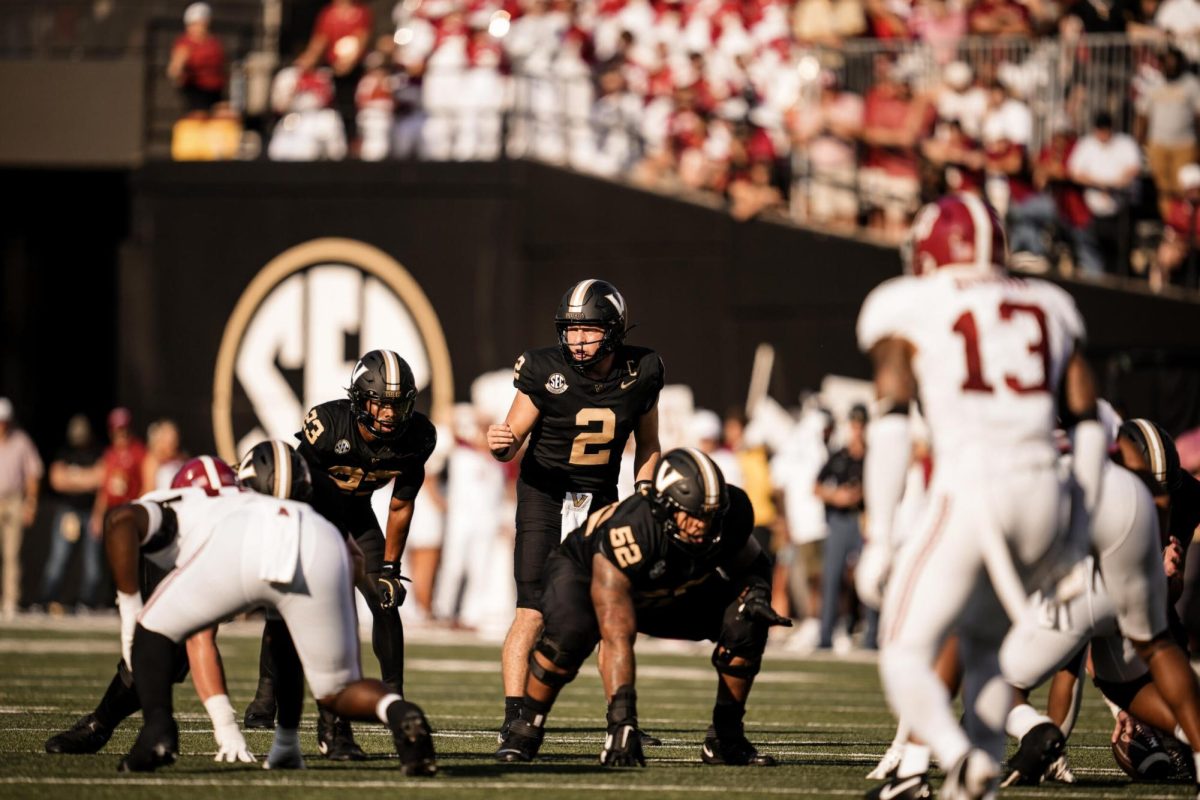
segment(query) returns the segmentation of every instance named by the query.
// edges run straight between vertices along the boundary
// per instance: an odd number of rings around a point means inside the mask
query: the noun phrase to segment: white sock
[[[384,696],[378,703],[376,707],[376,715],[385,725],[389,724],[387,709],[395,702],[401,701],[403,699],[399,694],[391,693]]]
[[[1181,726],[1176,725],[1173,736],[1186,745],[1191,746],[1191,744],[1188,739]],[[1196,774],[1200,775],[1200,771]]]
[[[1052,721],[1049,717],[1042,714],[1028,704],[1021,704],[1010,710],[1006,722],[1006,731],[1008,735],[1019,741],[1031,730],[1038,725]]]
[[[905,778],[926,773],[929,769],[930,757],[930,748],[926,746],[912,743],[904,744],[904,750],[897,774],[897,778]]]

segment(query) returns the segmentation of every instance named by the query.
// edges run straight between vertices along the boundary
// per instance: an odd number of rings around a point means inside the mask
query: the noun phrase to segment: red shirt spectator
[[[182,85],[192,85],[205,91],[218,92],[224,89],[226,82],[226,62],[224,50],[219,40],[206,33],[198,36],[189,31],[180,35],[174,42],[173,53],[183,51]]]
[[[142,479],[142,466],[147,452],[142,442],[133,436],[131,428],[132,417],[128,409],[116,408],[108,416],[108,426],[112,443],[105,451],[101,460],[102,478],[96,497],[92,520],[93,530],[101,530],[105,513],[110,509],[131,501],[143,493]]]
[[[1006,175],[1009,188],[1009,203],[1020,204],[1037,193],[1035,189],[1028,165],[1027,155],[1024,147],[1007,139],[1002,139],[988,144],[986,149],[988,172]]]
[[[1062,132],[1055,132],[1049,142],[1039,153],[1035,169],[1035,184],[1049,190],[1053,195],[1061,218],[1075,228],[1080,229],[1085,227],[1091,222],[1091,215],[1084,200],[1081,188],[1070,180],[1067,164],[1075,145],[1075,136]]]
[[[868,142],[867,166],[881,168],[892,175],[917,178],[919,165],[916,145],[928,130],[935,116],[934,108],[923,99],[912,96],[908,87],[892,80],[874,86],[867,94],[864,104],[864,139]]]
[[[1014,0],[976,0],[968,14],[968,25],[970,33],[977,35],[1031,35],[1033,31],[1030,14],[1027,8]]]
[[[335,68],[335,72],[344,72],[358,63],[365,54],[367,42],[373,27],[373,16],[368,8],[356,0],[335,0],[321,10],[314,25],[312,42],[309,48],[319,47],[324,61]]]
[[[1165,223],[1185,242],[1189,236],[1193,239],[1193,244],[1200,245],[1200,206],[1190,200],[1182,198],[1172,198],[1167,205],[1167,212],[1164,218]]]

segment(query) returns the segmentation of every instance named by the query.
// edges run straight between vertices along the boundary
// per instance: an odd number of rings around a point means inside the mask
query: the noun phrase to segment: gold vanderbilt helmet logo
[[[395,259],[375,247],[350,239],[322,238],[293,247],[269,262],[243,291],[224,329],[215,370],[212,408],[214,436],[218,453],[229,462],[258,442],[269,438],[291,440],[312,405],[343,397],[357,359],[366,351],[385,348],[401,354],[411,367],[418,389],[428,394],[432,415],[448,414],[453,402],[452,368],[439,318],[418,283]]]

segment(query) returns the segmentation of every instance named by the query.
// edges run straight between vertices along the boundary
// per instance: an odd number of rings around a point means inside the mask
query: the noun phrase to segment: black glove
[[[770,588],[765,582],[756,580],[749,585],[741,594],[738,614],[742,619],[765,622],[769,626],[780,625],[790,627],[794,624],[791,619],[777,614],[771,606],[770,601]]]
[[[391,609],[401,606],[406,598],[407,590],[402,582],[411,580],[401,575],[399,562],[384,562],[380,576],[377,580],[377,588],[380,600],[380,604],[383,609]]]
[[[641,735],[637,728],[636,705],[636,692],[630,684],[619,688],[610,702],[607,717],[608,727],[605,743],[600,756],[600,761],[603,766],[618,767],[645,766],[645,760],[642,748]]]

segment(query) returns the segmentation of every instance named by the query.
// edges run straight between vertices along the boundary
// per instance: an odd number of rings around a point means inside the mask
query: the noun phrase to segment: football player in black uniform
[[[372,645],[381,665],[383,681],[403,696],[403,631],[398,609],[407,594],[400,573],[400,564],[417,494],[425,478],[425,463],[436,445],[436,429],[426,416],[414,410],[417,389],[411,369],[401,357],[390,350],[374,350],[365,354],[354,367],[347,399],[326,402],[310,409],[297,436],[300,452],[310,466],[314,485],[312,506],[356,542],[364,555],[367,580],[359,585],[373,616]],[[272,728],[275,713],[274,684],[276,665],[272,664],[270,638],[280,633],[280,621],[269,621],[264,631],[258,692],[246,713],[245,727]],[[318,746],[321,753],[334,760],[360,760],[367,757],[354,741],[348,722],[335,719],[322,708],[318,723]],[[370,503],[373,492],[395,479],[385,532],[380,527]]]
[[[512,460],[529,437],[517,487],[515,574],[517,586],[517,611],[502,651],[502,672],[505,694],[505,717],[500,739],[519,713],[531,651],[541,629],[542,572],[548,553],[575,524],[566,521],[615,502],[620,459],[631,432],[635,438],[635,476],[639,482],[651,479],[659,454],[657,402],[664,378],[662,361],[654,351],[624,344],[627,322],[625,300],[615,286],[605,281],[588,279],[575,285],[562,297],[555,319],[560,344],[525,352],[515,363],[514,382],[517,392],[504,423],[488,427],[487,440],[494,457],[502,461]]]
[[[718,674],[716,702],[700,756],[706,764],[773,765],[775,759],[759,753],[743,734],[745,703],[760,666],[769,626],[792,624],[770,608],[772,563],[752,536],[753,512],[748,496],[738,487],[727,487],[719,469],[709,457],[692,448],[669,451],[660,461],[652,484],[622,502],[597,511],[550,555],[545,566],[543,596],[544,629],[531,658],[521,712],[496,755],[501,762],[528,761],[535,757],[544,735],[544,722],[560,689],[574,678],[585,658],[601,642],[600,671],[608,701],[608,734],[600,758],[605,766],[644,765],[641,738],[638,734],[633,643],[638,632],[660,637],[717,642],[711,660]]]

